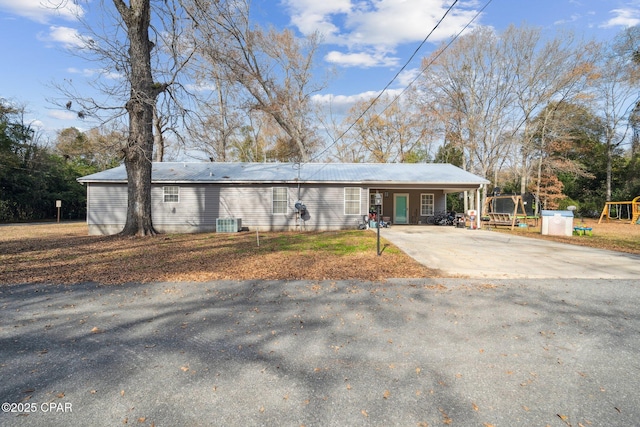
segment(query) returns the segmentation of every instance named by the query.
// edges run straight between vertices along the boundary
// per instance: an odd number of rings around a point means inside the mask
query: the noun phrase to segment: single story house
[[[168,233],[210,232],[222,224],[240,227],[251,230],[323,230],[356,228],[375,203],[376,192],[382,195],[382,216],[387,218],[394,224],[426,224],[427,217],[446,210],[446,193],[476,191],[479,204],[479,189],[490,181],[448,164],[422,163],[417,164],[327,163],[228,163],[158,162],[152,164],[152,220],[157,231]],[[127,179],[125,166],[115,168],[79,178],[79,182],[87,186],[87,220],[90,235],[115,234],[122,230],[125,224],[127,207]]]

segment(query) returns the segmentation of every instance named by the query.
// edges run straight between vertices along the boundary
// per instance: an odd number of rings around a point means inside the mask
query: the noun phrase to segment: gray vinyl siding
[[[212,230],[215,224],[215,218],[211,219],[212,206],[205,188],[194,185],[176,185],[179,189],[179,202],[164,202],[164,185],[152,185],[152,218],[154,225],[159,231],[172,232],[178,232],[190,230],[197,231],[209,229]]]
[[[220,218],[232,217],[241,219],[243,227],[251,229],[257,228],[261,230],[280,229],[285,229],[294,224],[295,218],[293,206],[295,202],[295,188],[287,185],[276,184],[272,185],[235,185],[223,187],[220,190],[218,214]],[[287,212],[283,214],[272,214],[272,207],[273,187],[287,187]]]
[[[356,228],[363,215],[368,213],[368,189],[361,187],[361,211],[359,215],[344,215],[344,185],[321,185],[300,188],[300,198],[307,208],[310,217],[305,221],[299,219],[294,207],[299,195],[297,185],[276,184],[246,185],[233,185],[199,184],[177,185],[179,189],[179,202],[164,202],[163,191],[164,185],[154,184],[152,188],[152,218],[154,226],[158,231],[164,233],[205,232],[215,231],[216,218],[241,218],[242,226],[252,230],[319,230]],[[123,184],[100,184],[90,183],[88,187],[88,222],[90,234],[114,234],[122,230],[126,221],[127,199],[127,186]],[[272,214],[272,201],[273,187],[287,187],[287,214]]]
[[[126,221],[127,201],[127,188],[126,184],[110,184],[92,183],[87,185],[87,221],[89,228],[89,234],[93,235],[110,234],[115,234],[122,230]]]
[[[357,186],[345,186],[321,185],[312,187],[303,187],[301,190],[301,198],[307,208],[310,218],[302,224],[308,229],[318,229],[322,230],[331,229],[335,229],[356,228],[359,222],[362,221],[362,216],[368,213],[368,192],[367,188],[357,187],[361,189],[360,202],[360,213],[356,215],[345,215],[344,196],[344,187],[355,187]]]
[[[301,228],[319,230],[349,228],[356,228],[359,220],[367,211],[367,201],[368,195],[366,187],[361,189],[361,213],[357,215],[344,215],[344,186],[320,185],[300,188],[300,199],[305,205],[310,216],[305,222],[298,219],[295,210],[295,204],[298,199],[298,186],[292,185],[273,184],[275,185],[228,186],[221,189],[218,214],[220,218],[230,217],[241,218],[243,227],[256,228],[262,230],[293,230]],[[288,206],[286,214],[272,214],[272,191],[273,187],[284,187],[288,189],[287,194]]]

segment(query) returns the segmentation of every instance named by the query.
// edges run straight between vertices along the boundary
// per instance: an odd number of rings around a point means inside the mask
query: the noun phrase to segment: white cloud
[[[445,0],[407,0],[403,1],[381,0],[375,3],[363,2],[352,4],[345,0],[322,2],[322,6],[308,6],[306,0],[288,0],[288,5],[293,12],[292,21],[304,34],[328,28],[336,29],[325,36],[326,42],[348,46],[384,45],[392,47],[402,43],[422,40],[444,14],[448,6]],[[461,10],[454,8],[442,24],[442,28],[434,36],[434,41],[440,40],[457,32],[475,12],[471,10]],[[334,9],[329,7],[335,3]]]
[[[397,81],[400,87],[406,87],[410,85],[417,78],[421,71],[421,70],[417,68],[411,69],[406,69],[399,74]]]
[[[344,47],[348,52],[333,51],[325,57],[328,61],[345,66],[361,66],[366,67],[395,65],[398,60],[390,56],[400,44],[421,42],[444,15],[452,2],[445,0],[295,0],[282,0],[291,17],[291,21],[302,33],[307,34],[317,31],[323,35],[323,42]],[[448,38],[460,31],[476,14],[477,1],[459,2],[430,38],[429,42],[437,42]]]
[[[62,26],[50,26],[48,34],[44,35],[41,34],[37,37],[42,41],[51,43],[60,44],[67,49],[78,49],[84,47],[85,43],[80,34],[76,29]]]
[[[71,111],[61,110],[52,110],[48,112],[47,116],[57,120],[73,120],[77,119],[77,113]]]
[[[356,103],[365,99],[370,99],[378,95],[380,93],[376,91],[369,91],[358,94],[352,95],[341,95],[327,94],[315,95],[311,98],[318,104],[330,105],[339,107],[350,106]]]
[[[100,74],[101,70],[100,69],[96,69],[86,68],[80,69],[73,67],[67,69],[67,72],[71,74],[75,74],[83,76],[88,78],[93,77]]]
[[[382,53],[370,53],[364,52],[348,53],[344,53],[337,51],[331,51],[325,56],[325,60],[328,62],[347,67],[360,67],[365,68],[377,66],[396,66],[399,60],[396,58],[389,57]]]
[[[291,14],[291,21],[303,34],[310,34],[316,31],[320,32],[328,39],[335,37],[340,31],[340,27],[331,21],[341,15],[349,15],[352,8],[351,0],[325,0],[321,1],[313,0],[283,0],[282,2]]]
[[[104,69],[99,69],[86,68],[80,69],[72,67],[67,69],[67,72],[71,74],[77,74],[87,78],[91,78],[96,76],[100,76],[112,80],[118,80],[124,77],[121,73],[110,72]]]
[[[366,100],[370,100],[379,95],[381,91],[368,91],[352,95],[319,94],[312,97],[313,101],[319,104],[330,105],[338,107],[349,107],[354,104]],[[393,98],[402,93],[402,89],[389,89],[384,92],[388,97]]]
[[[600,26],[606,28],[614,27],[618,26],[629,27],[634,26],[640,24],[640,11],[636,8],[623,8],[619,9],[613,9],[610,13],[614,15],[613,17]]]
[[[70,0],[0,0],[0,10],[24,17],[37,22],[43,23],[47,23],[53,18],[59,17],[68,20],[73,20],[84,15],[84,11],[81,6]]]
[[[572,14],[569,18],[565,19],[561,19],[554,22],[554,25],[565,25],[571,23],[577,22],[581,17],[581,15],[577,14]]]
[[[29,124],[32,128],[43,129],[45,128],[45,126],[43,122],[41,120],[37,119],[33,119]]]

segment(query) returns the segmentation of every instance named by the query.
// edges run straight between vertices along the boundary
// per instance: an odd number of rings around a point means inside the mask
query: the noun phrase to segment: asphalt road
[[[102,426],[133,425],[178,426],[438,426],[632,426],[640,419],[640,318],[638,281],[629,280],[521,279],[514,280],[426,279],[383,283],[332,282],[243,282],[130,284],[110,287],[88,284],[72,286],[10,286],[1,289],[0,368],[0,401],[16,404],[0,415],[0,426]]]
[[[519,242],[496,233],[448,228],[449,235],[426,234],[410,247],[458,278],[397,280],[380,283],[344,281],[270,281],[128,284],[112,287],[89,283],[72,286],[50,285],[17,285],[0,287],[0,425],[5,426],[409,426],[634,426],[640,419],[640,288],[633,257],[600,252],[575,264],[563,262],[578,249],[527,240],[536,266],[517,262],[518,256],[500,262],[506,253],[525,251]],[[420,229],[396,227],[382,232],[401,246]],[[584,277],[583,266],[599,275],[618,273],[607,278]],[[593,261],[610,257],[604,266]]]

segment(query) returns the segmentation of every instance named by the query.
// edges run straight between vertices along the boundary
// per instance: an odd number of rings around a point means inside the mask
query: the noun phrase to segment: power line
[[[456,41],[459,37],[478,17],[488,6],[493,0],[488,0],[482,8],[478,10],[472,19],[450,40],[428,63],[407,85],[381,112],[387,111],[385,110],[400,98],[417,80],[435,61],[437,59]]]
[[[455,0],[419,45],[401,68],[376,97],[372,100],[364,111],[327,147],[311,159],[309,162],[317,159],[338,143],[373,106],[378,101],[391,85],[407,67],[427,41],[448,15],[459,0]],[[399,99],[417,80],[445,50],[449,48],[453,43],[477,18],[487,7],[493,0],[488,0],[485,4],[474,16],[440,51],[416,76],[399,95],[398,95],[381,111],[384,112],[391,105]]]

